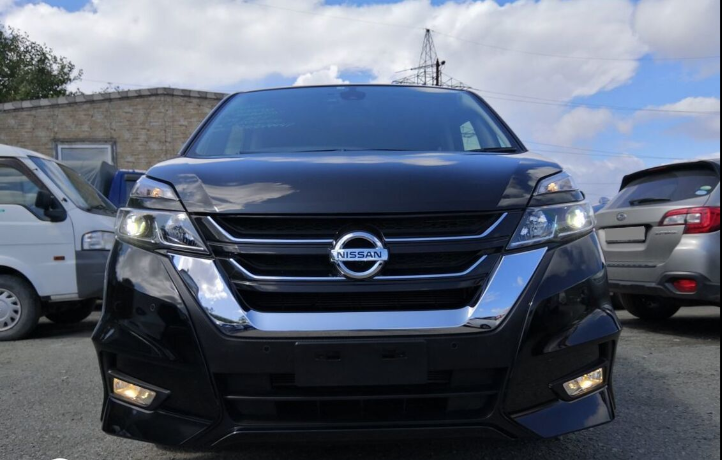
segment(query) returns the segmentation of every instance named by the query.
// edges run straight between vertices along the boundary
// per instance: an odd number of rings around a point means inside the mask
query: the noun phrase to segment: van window
[[[714,171],[700,168],[696,169],[661,170],[642,177],[631,183],[621,192],[614,202],[613,207],[641,206],[695,199],[705,200],[718,186],[720,181],[718,176]]]
[[[114,215],[117,209],[98,191],[77,172],[69,167],[54,161],[33,157],[31,159],[53,182],[79,208],[88,212],[110,215]]]
[[[17,205],[22,206],[31,210],[36,209],[35,204],[39,188],[31,179],[18,169],[6,164],[0,163],[0,205]]]

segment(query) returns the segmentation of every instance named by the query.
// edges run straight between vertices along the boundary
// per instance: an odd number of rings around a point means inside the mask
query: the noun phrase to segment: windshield
[[[705,169],[683,169],[679,170],[663,170],[649,174],[629,184],[616,198],[613,207],[621,207],[650,205],[694,199],[707,199],[719,184],[719,177],[714,171]]]
[[[31,159],[38,167],[42,172],[46,174],[61,191],[79,208],[89,212],[96,212],[104,214],[114,215],[117,209],[78,173],[67,166],[54,161],[33,157]]]
[[[378,151],[421,151],[515,153],[521,150],[514,137],[480,99],[468,93],[434,88],[369,86],[347,87],[314,87],[264,91],[239,94],[226,103],[205,127],[187,155],[197,157],[214,157],[261,153],[373,150]]]

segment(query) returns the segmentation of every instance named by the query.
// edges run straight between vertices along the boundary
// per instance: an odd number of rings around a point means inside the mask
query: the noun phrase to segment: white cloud
[[[42,3],[25,5],[12,10],[5,19],[8,24],[28,32],[33,39],[47,43],[59,53],[68,56],[92,80],[202,88],[225,87],[244,80],[257,80],[275,73],[291,79],[335,65],[341,70],[366,68],[384,82],[397,77],[396,71],[416,65],[424,26],[469,40],[525,50],[579,55],[638,57],[647,51],[629,25],[634,9],[629,0],[586,0],[574,2],[521,2],[500,6],[491,1],[458,3],[452,2],[433,7],[428,1],[408,0],[390,4],[359,6],[329,6],[318,0],[275,0],[272,5],[319,14],[303,14],[232,0],[152,0],[95,0],[89,8],[74,13]],[[436,34],[437,47],[451,75],[478,88],[563,99],[592,94],[627,83],[637,70],[637,62],[581,61],[543,57],[499,51]],[[390,27],[340,19],[345,18],[411,27]],[[82,88],[94,89],[92,82],[85,82]],[[507,101],[498,101],[498,106],[513,106]]]
[[[634,125],[657,120],[666,120],[674,123],[667,131],[674,134],[680,134],[696,140],[720,140],[720,99],[712,97],[689,97],[677,102],[660,106],[649,107],[650,109],[659,110],[676,111],[680,113],[645,111],[637,112],[631,121]],[[717,112],[706,114],[704,112]]]
[[[550,129],[548,128],[542,132],[536,134],[536,138],[543,140],[545,142],[566,145],[574,145],[577,141],[584,140],[590,140],[595,138],[614,124],[615,118],[612,112],[606,109],[593,109],[581,107],[572,110],[564,114]]]
[[[313,72],[306,73],[298,77],[293,86],[310,86],[315,85],[338,84],[348,84],[349,82],[340,78],[338,66],[333,65],[328,68]]]
[[[655,56],[664,58],[690,56],[718,56],[720,52],[720,0],[640,0],[634,19],[634,26],[640,37],[648,45]],[[719,71],[719,59],[707,61],[689,61],[687,65],[696,67],[705,75]]]

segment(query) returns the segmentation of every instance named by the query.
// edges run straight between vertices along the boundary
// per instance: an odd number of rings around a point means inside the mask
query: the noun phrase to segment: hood
[[[160,164],[149,170],[148,176],[173,184],[188,210],[194,213],[303,214],[357,214],[465,212],[521,208],[526,206],[538,181],[562,170],[558,165],[531,154],[502,155],[451,153],[384,152],[342,152],[333,154],[321,153],[255,154],[230,158],[204,159],[181,157]]]

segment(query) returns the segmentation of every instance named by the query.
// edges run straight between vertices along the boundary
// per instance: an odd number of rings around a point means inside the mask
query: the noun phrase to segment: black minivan
[[[605,264],[595,232],[593,211],[573,179],[559,165],[531,153],[481,97],[467,91],[427,87],[361,85],[293,88],[240,93],[226,98],[202,124],[175,159],[154,166],[136,184],[127,208],[120,210],[116,228],[117,242],[109,259],[103,315],[94,335],[104,386],[103,430],[113,435],[165,445],[207,448],[257,441],[432,436],[491,436],[509,439],[554,437],[610,422],[615,414],[612,379],[615,351],[621,328],[610,302]]]

